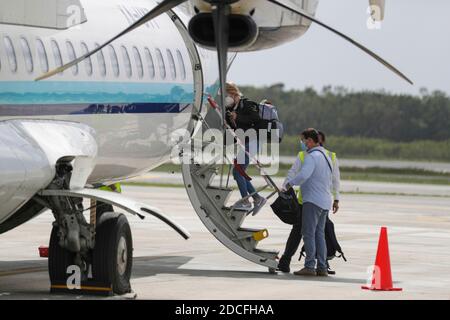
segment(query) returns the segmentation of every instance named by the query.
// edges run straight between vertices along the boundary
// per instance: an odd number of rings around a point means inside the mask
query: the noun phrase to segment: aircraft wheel
[[[93,276],[96,282],[111,284],[115,294],[123,294],[131,292],[131,287],[130,282],[132,266],[132,254],[133,250],[131,230],[127,219],[123,214],[119,214],[112,212],[105,212],[102,215],[96,229],[95,247],[93,253]]]
[[[72,265],[74,265],[75,254],[63,248],[59,244],[59,238],[58,234],[59,228],[54,226],[51,233],[49,247],[48,265],[49,275],[51,283],[65,284],[69,275],[67,273],[67,268]]]

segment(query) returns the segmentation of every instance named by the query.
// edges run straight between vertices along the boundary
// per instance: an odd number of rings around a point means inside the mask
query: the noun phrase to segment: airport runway
[[[446,185],[417,184],[403,183],[380,182],[362,181],[356,180],[352,181],[348,180],[342,180],[340,187],[341,192],[352,193],[366,193],[371,194],[373,193],[399,195],[421,195],[443,197],[450,197],[450,186]],[[138,183],[174,186],[183,186],[183,178],[181,173],[174,173],[153,171],[143,175],[129,180],[131,182]],[[252,182],[255,187],[260,187],[265,185],[266,183],[262,176],[252,177]],[[273,181],[280,187],[285,179],[281,177],[272,177]],[[217,176],[215,181],[219,184],[219,176]]]
[[[334,218],[337,234],[349,262],[338,259],[331,262],[338,275],[327,278],[306,278],[284,274],[270,275],[265,268],[250,263],[226,249],[208,232],[197,217],[184,190],[180,188],[165,188],[124,186],[124,193],[162,209],[190,231],[193,237],[189,240],[183,240],[168,227],[151,217],[143,221],[129,215],[132,226],[134,245],[134,263],[132,285],[138,299],[450,299],[450,197],[355,195],[342,195],[341,210]],[[39,258],[37,249],[40,245],[47,244],[53,217],[47,212],[32,221],[8,233],[0,235],[0,299],[93,299],[89,297],[66,295],[50,295],[46,259]],[[380,226],[388,226],[394,285],[403,288],[403,292],[369,292],[360,288],[367,280],[367,268],[374,263]],[[290,227],[283,224],[273,215],[267,205],[256,217],[247,218],[246,225],[253,227],[268,227],[271,236],[260,243],[261,248],[282,249]],[[300,262],[295,262],[292,270],[300,269]]]

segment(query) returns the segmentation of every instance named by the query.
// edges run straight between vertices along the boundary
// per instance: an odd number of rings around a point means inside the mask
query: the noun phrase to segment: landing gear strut
[[[130,199],[116,193],[90,188],[71,190],[69,184],[71,172],[70,158],[68,162],[61,161],[57,165],[57,174],[54,180],[47,189],[41,191],[35,196],[35,200],[43,206],[51,209],[55,218],[49,246],[49,271],[51,282],[51,291],[99,294],[107,295],[116,294],[123,294],[131,292],[130,280],[131,276],[133,253],[133,247],[131,231],[128,221],[124,214],[112,212],[113,206],[142,219],[147,215],[157,218],[172,228],[186,240],[190,237],[188,232],[160,210],[156,208]],[[84,209],[82,199],[95,200],[95,204],[88,209]],[[83,213],[90,209],[90,222],[86,221]],[[97,211],[98,205],[102,205],[102,210]]]

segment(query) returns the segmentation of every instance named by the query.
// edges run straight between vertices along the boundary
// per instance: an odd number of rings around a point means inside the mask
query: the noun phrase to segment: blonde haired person
[[[236,84],[229,82],[226,85],[227,96],[225,97],[226,117],[227,123],[234,129],[242,129],[244,132],[248,130],[257,130],[258,121],[260,120],[258,104],[245,98]],[[253,199],[253,215],[256,215],[268,200],[258,194],[250,181],[245,176],[245,171],[249,164],[250,160],[246,153],[242,157],[238,155],[237,159],[239,160],[245,158],[244,163],[236,163],[233,169],[233,176],[238,186],[242,199],[234,206],[237,208],[247,210],[251,210],[252,206],[249,200],[251,196]],[[245,142],[245,151],[252,153],[253,150],[258,150],[258,141],[247,141],[247,138]]]

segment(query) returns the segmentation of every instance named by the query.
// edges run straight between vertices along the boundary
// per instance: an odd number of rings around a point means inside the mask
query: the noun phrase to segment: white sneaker
[[[255,216],[266,203],[267,201],[267,199],[261,196],[260,196],[255,200],[254,201],[254,209],[252,213],[252,216]]]
[[[249,200],[239,200],[233,207],[234,209],[241,210],[250,210],[252,209],[252,205]]]

